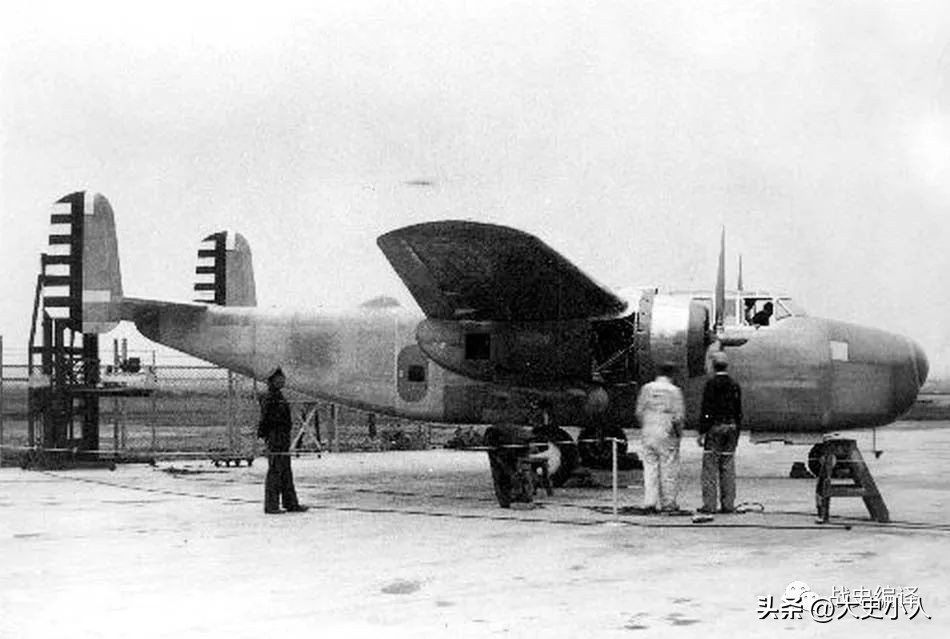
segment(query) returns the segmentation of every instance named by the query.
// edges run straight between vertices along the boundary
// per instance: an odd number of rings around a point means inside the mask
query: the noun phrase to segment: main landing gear
[[[558,427],[551,426],[534,430],[530,441],[536,448],[535,457],[546,458],[550,482],[555,487],[562,487],[578,467],[579,461],[579,447],[568,432]]]
[[[524,468],[530,468],[532,473],[542,470],[553,487],[563,487],[580,467],[602,470],[612,469],[615,440],[618,470],[642,469],[642,463],[636,454],[628,452],[627,436],[619,426],[590,426],[582,430],[577,441],[564,429],[554,426],[538,427],[531,429],[510,425],[494,425],[485,430],[483,441],[488,450],[495,492],[502,507],[508,507],[513,501],[530,501],[529,495],[537,484],[538,477],[524,477]]]
[[[588,426],[581,430],[578,439],[578,448],[581,466],[599,470],[611,470],[613,462],[613,448],[615,439],[618,470],[624,471],[629,470],[642,469],[642,462],[636,454],[628,452],[628,441],[624,430],[616,424],[605,426]]]
[[[537,486],[543,486],[548,494],[553,494],[552,486],[562,486],[577,467],[577,447],[570,435],[562,429],[554,427],[532,430],[516,426],[496,426],[488,427],[484,435],[484,444],[487,449],[495,494],[500,506],[507,509],[514,502],[531,503]]]

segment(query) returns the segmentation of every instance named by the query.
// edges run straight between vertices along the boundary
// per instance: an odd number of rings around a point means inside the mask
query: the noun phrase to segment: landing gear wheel
[[[536,454],[546,457],[548,461],[549,480],[554,487],[562,487],[578,466],[578,446],[569,433],[562,429],[554,427],[546,429],[533,435],[532,442],[536,444],[541,443],[547,443],[547,449]]]
[[[586,467],[597,469],[611,469],[613,453],[612,448],[612,439],[617,439],[617,452],[618,466],[622,466],[627,456],[627,438],[623,429],[615,425],[605,426],[600,433],[597,426],[586,426],[579,435],[578,450],[581,464]]]
[[[822,442],[814,445],[809,451],[807,459],[807,467],[813,476],[818,477],[821,469],[821,464],[825,446]]]

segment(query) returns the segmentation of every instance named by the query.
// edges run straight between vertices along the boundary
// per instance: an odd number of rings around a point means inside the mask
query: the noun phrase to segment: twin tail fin
[[[208,236],[202,241],[197,253],[196,280],[194,287],[196,302],[226,306],[252,307],[256,305],[256,294],[250,245],[241,234],[230,231],[221,231]]]

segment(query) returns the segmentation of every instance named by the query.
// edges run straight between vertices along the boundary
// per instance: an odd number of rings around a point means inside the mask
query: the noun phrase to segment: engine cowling
[[[709,342],[709,319],[708,308],[686,296],[656,295],[650,300],[644,300],[649,308],[649,317],[645,318],[641,309],[641,323],[647,326],[649,336],[646,351],[639,353],[641,361],[648,361],[650,366],[641,368],[640,384],[651,380],[655,373],[656,368],[663,362],[673,363],[684,377],[696,377],[706,373],[706,355]]]

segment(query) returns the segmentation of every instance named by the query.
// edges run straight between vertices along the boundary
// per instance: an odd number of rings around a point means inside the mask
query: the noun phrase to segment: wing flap
[[[464,221],[441,221],[405,227],[380,236],[376,242],[426,315],[431,318],[456,320],[539,321],[615,316],[625,309],[626,304],[536,237],[508,227]]]

